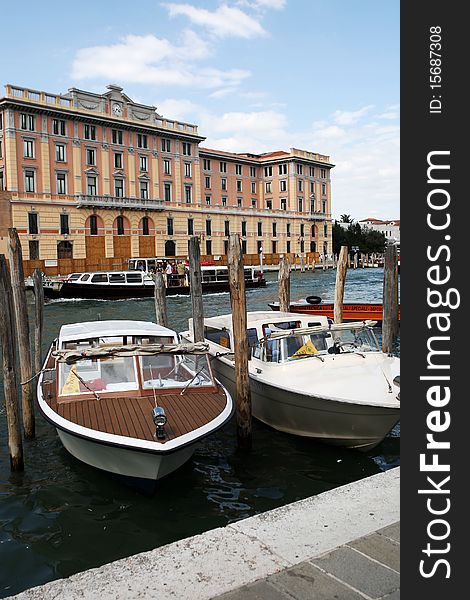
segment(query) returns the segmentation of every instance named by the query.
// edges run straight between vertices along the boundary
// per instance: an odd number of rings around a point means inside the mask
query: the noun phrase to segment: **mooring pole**
[[[34,396],[34,386],[36,382],[33,378],[28,317],[21,244],[15,228],[9,228],[9,242],[8,246],[10,267],[11,281],[16,322],[16,330],[18,339],[20,370],[21,378],[23,383],[21,392],[24,434],[26,439],[33,439],[35,435]]]
[[[168,327],[167,307],[166,302],[166,289],[164,280],[162,272],[156,272],[155,275],[154,300],[155,306],[155,313],[156,323],[161,326]]]
[[[35,299],[35,318],[34,341],[34,362],[35,374],[38,374],[42,368],[42,339],[44,315],[44,291],[41,271],[37,267],[33,272],[34,293]],[[38,384],[36,380],[34,384]]]
[[[392,354],[395,340],[398,334],[398,264],[396,246],[392,245],[388,245],[385,250],[384,263],[383,305],[382,338],[382,352]]]
[[[7,419],[8,441],[11,471],[22,471],[24,467],[20,420],[18,404],[19,404],[19,393],[16,376],[16,354],[14,342],[16,335],[16,330],[10,277],[6,264],[5,256],[1,254],[0,259],[0,339],[2,351],[3,383],[6,415]]]
[[[248,360],[249,347],[247,333],[247,325],[246,302],[243,257],[241,250],[240,238],[238,234],[231,234],[229,239],[228,258],[228,264],[232,318],[232,328],[234,344],[234,354],[236,385],[236,402],[237,436],[239,448],[250,449],[252,440],[252,425],[251,396],[249,383]]]
[[[193,336],[194,342],[204,341],[204,319],[202,293],[202,279],[200,261],[200,253],[199,238],[196,236],[192,236],[189,241],[189,248],[190,292],[192,304],[193,330]]]
[[[335,288],[334,311],[334,323],[342,323],[343,317],[343,309],[344,289],[347,269],[348,267],[348,246],[341,246],[337,267]]]
[[[278,276],[279,300],[279,310],[282,312],[290,312],[290,264],[287,256],[285,255],[281,258]]]

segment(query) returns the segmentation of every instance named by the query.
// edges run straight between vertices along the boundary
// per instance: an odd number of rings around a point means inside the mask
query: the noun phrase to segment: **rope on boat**
[[[53,368],[43,368],[26,381],[22,382],[20,382],[20,385],[23,386],[29,383],[35,379],[35,378],[39,377],[42,373],[56,370]]]

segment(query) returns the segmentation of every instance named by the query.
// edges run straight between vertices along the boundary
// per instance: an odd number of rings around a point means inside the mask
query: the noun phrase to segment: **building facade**
[[[261,251],[267,259],[276,262],[281,254],[314,254],[331,252],[331,163],[328,156],[297,149],[260,154],[238,154],[204,148],[196,125],[170,120],[159,115],[155,107],[134,103],[119,86],[109,85],[105,94],[97,94],[72,88],[65,95],[57,95],[6,84],[6,94],[0,101],[0,253],[6,253],[6,235],[9,227],[17,227],[28,269],[38,266],[51,274],[75,270],[120,267],[130,257],[171,256],[187,257],[189,237],[200,236],[202,255],[223,261],[227,251],[229,234],[239,232],[247,262],[256,262]]]
[[[392,244],[400,245],[400,220],[382,220],[370,217],[359,221],[359,224],[363,227],[378,231],[384,234],[388,242]]]

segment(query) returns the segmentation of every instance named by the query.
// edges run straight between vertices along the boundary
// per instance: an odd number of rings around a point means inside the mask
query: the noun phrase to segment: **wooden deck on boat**
[[[65,402],[57,402],[54,371],[49,371],[42,386],[43,397],[53,411],[65,419],[74,423],[97,431],[154,442],[155,427],[152,417],[152,410],[155,404],[153,395],[139,396],[137,391],[134,396],[101,396],[100,401],[94,397],[71,400],[70,396]],[[193,391],[187,390],[185,394],[157,394],[157,404],[164,408],[168,420],[165,429],[166,437],[161,441],[165,443],[192,431],[215,419],[226,407],[226,397],[222,388],[218,387],[217,391]]]

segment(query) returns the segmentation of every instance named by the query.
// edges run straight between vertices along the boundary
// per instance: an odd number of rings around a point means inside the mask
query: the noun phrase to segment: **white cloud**
[[[156,103],[158,113],[166,118],[187,121],[194,120],[194,117],[200,113],[200,107],[196,104],[188,100],[174,99],[169,99]]]
[[[186,29],[182,34],[180,44],[174,44],[168,40],[151,35],[140,36],[127,34],[119,43],[107,46],[98,46],[80,49],[75,56],[72,69],[72,77],[79,80],[101,78],[107,81],[112,81],[208,88],[239,85],[251,73],[240,69],[223,70],[199,66],[196,62],[210,56],[210,49],[207,43],[194,32]]]
[[[356,123],[372,109],[374,108],[373,105],[368,105],[356,111],[343,111],[337,110],[334,114],[334,118],[335,122],[341,125],[350,125]]]
[[[179,4],[170,3],[162,5],[168,10],[170,17],[182,15],[187,17],[193,24],[201,26],[217,37],[233,37],[250,38],[267,35],[267,33],[256,19],[239,9],[223,5],[219,7],[214,11],[210,11],[202,8],[197,8],[189,4]]]

